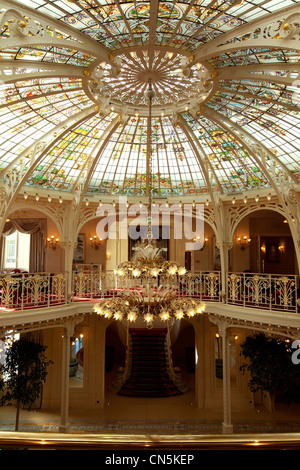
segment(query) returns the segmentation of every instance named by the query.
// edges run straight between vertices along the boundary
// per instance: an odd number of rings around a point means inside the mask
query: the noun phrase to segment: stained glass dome
[[[299,168],[300,130],[298,89],[300,65],[299,58],[299,2],[292,0],[269,0],[166,1],[56,0],[0,0],[1,7],[0,96],[0,176],[3,182],[14,176],[18,191],[55,191],[60,194],[74,194],[78,192],[84,197],[125,195],[141,197],[146,193],[146,157],[149,150],[153,153],[152,172],[153,195],[157,197],[188,196],[217,193],[223,195],[263,189],[269,190],[283,181],[298,183],[300,172]],[[145,92],[150,78],[156,92],[151,123]]]

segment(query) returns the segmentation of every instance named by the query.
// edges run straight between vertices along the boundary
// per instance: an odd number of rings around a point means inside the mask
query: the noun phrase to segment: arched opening
[[[204,233],[202,234],[204,239],[201,249],[197,249],[191,252],[191,266],[190,270],[196,273],[200,271],[204,272],[207,271],[211,271],[216,269],[220,269],[220,263],[218,260],[218,256],[216,244],[216,239],[214,231],[212,227],[206,222],[204,222]]]
[[[43,212],[37,209],[29,209],[20,206],[17,210],[10,213],[6,220],[0,241],[1,265],[2,276],[1,280],[3,288],[0,293],[0,304],[1,308],[17,310],[31,308],[64,304],[67,300],[67,276],[64,272],[64,250],[60,245],[60,232],[54,220],[48,215],[48,211]],[[10,275],[7,282],[4,276],[8,274]]]
[[[171,332],[171,344],[173,364],[175,371],[180,377],[186,386],[186,392],[188,392],[192,401],[194,401],[195,393],[195,382],[196,360],[195,333],[194,326],[188,321],[183,319],[176,321],[176,324]]]
[[[24,207],[20,208],[10,213],[6,221],[1,239],[1,263],[2,271],[9,272],[16,268],[22,271],[33,272],[59,272],[64,270],[64,251],[60,245],[60,240],[61,236],[59,228],[53,219],[47,213],[37,209],[28,209]],[[24,234],[29,237],[30,241],[22,245],[24,249],[28,249],[28,265],[26,270],[23,266],[9,266],[5,266],[5,245],[6,237],[16,232]],[[14,254],[17,255],[17,249]]]
[[[126,360],[126,330],[122,323],[114,321],[106,328],[105,339],[105,394],[110,402],[109,397],[111,394],[115,395],[118,391],[120,385],[119,381],[123,376]]]
[[[250,213],[240,221],[235,230],[233,242],[232,255],[232,266],[231,270],[235,272],[245,272],[275,274],[298,274],[298,270],[294,244],[289,225],[283,215],[273,210],[265,209],[259,209]]]
[[[73,267],[75,270],[98,271],[105,271],[106,267],[106,241],[97,235],[97,226],[99,219],[95,218],[89,220],[80,227],[77,237],[77,245],[74,250],[73,259]]]

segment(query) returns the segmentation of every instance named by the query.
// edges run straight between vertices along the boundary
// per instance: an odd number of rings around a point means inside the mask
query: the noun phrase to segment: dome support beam
[[[238,127],[228,119],[211,110],[202,113],[217,123],[224,128],[224,122],[230,125],[229,126],[228,130],[247,150],[253,157],[266,176],[278,199],[284,210],[285,216],[289,224],[294,244],[297,260],[299,270],[300,268],[300,223],[299,218],[295,219],[292,215],[292,210],[290,206],[289,201],[286,195],[292,190],[294,190],[293,185],[287,181],[280,181],[274,182],[274,174],[271,174],[267,168],[265,162],[265,154],[269,152],[263,145],[242,129],[238,129]],[[299,205],[298,198],[294,198],[294,203],[296,206],[297,213],[299,216]],[[272,155],[272,158],[277,161],[274,155]],[[297,195],[296,191],[293,192]]]
[[[234,29],[226,33],[202,46],[195,52],[194,63],[200,62],[213,56],[218,56],[221,54],[233,52],[238,50],[251,49],[257,49],[262,48],[299,50],[299,32],[296,28],[292,28],[293,22],[299,20],[300,14],[299,4],[297,4],[270,14]],[[289,29],[284,25],[290,25]],[[280,33],[280,38],[277,37]]]
[[[12,0],[0,0],[0,8],[3,9],[0,18],[1,23],[8,20],[12,16],[20,21],[25,21],[26,26],[19,26],[17,30],[17,35],[6,38],[2,38],[1,43],[6,46],[0,49],[30,46],[36,46],[40,47],[40,45],[62,47],[74,50],[79,50],[88,54],[92,54],[100,60],[109,60],[109,51],[96,41],[83,33],[71,27],[40,12]],[[61,31],[71,39],[61,38]],[[17,27],[17,24],[12,23],[9,27]],[[49,36],[49,31],[53,31],[53,35]],[[30,36],[28,34],[29,32],[34,35]]]
[[[119,118],[117,117],[110,123],[108,127],[105,131],[101,139],[100,146],[94,158],[92,163],[90,163],[87,174],[85,178],[83,178],[83,172],[86,168],[82,169],[80,179],[83,180],[83,184],[78,184],[78,189],[74,195],[74,199],[71,219],[72,219],[72,227],[69,233],[75,233],[77,239],[79,228],[79,224],[81,217],[81,207],[83,203],[91,179],[96,166],[112,134],[116,129],[119,125]],[[77,181],[79,182],[79,178]]]
[[[31,160],[31,162],[35,159],[37,154],[37,150],[42,151],[46,145],[50,147],[53,143],[55,138],[57,137],[56,141],[58,141],[64,134],[72,129],[77,123],[77,119],[80,122],[90,117],[91,115],[96,113],[94,108],[90,107],[85,110],[78,113],[67,119],[56,126],[52,130],[47,132],[43,137],[43,142],[39,139],[35,141],[32,145],[28,146],[22,153],[13,159],[10,163],[0,175],[0,182],[10,178],[11,172],[16,172],[20,175],[23,171],[24,167],[24,163],[23,159],[27,157],[30,152],[32,151],[34,155]],[[58,137],[57,135],[61,130],[62,132]]]
[[[83,68],[70,65],[37,61],[32,62],[20,59],[16,60],[1,60],[0,64],[1,80],[6,83],[12,83],[20,81],[31,80],[34,78],[40,79],[45,78],[52,78],[59,77],[71,79],[74,78],[83,79]],[[30,73],[16,73],[16,69],[21,69],[30,68]],[[9,74],[4,73],[9,70]],[[36,69],[36,71],[32,71],[32,69]],[[60,90],[64,92],[66,90]]]
[[[239,95],[237,96],[242,96],[248,99],[265,101],[267,99],[263,96],[257,95],[255,96],[252,94],[248,92],[243,92],[245,91],[231,89],[224,86],[219,89],[219,93],[222,94],[232,95],[234,96]],[[276,106],[281,105],[282,107],[295,112],[300,112],[300,110],[299,106],[288,103],[281,102],[278,100],[273,99],[268,97],[267,101]],[[267,115],[271,115],[271,114],[267,109],[266,114]],[[233,102],[237,102],[233,96],[232,100]],[[272,109],[272,106],[269,107]],[[257,108],[252,107],[255,109]]]
[[[225,80],[249,80],[254,83],[258,81],[265,82],[281,84],[287,86],[292,86],[296,78],[286,77],[282,77],[268,74],[263,72],[270,70],[278,71],[279,70],[288,70],[300,72],[300,68],[299,64],[287,64],[289,65],[281,64],[283,65],[273,64],[266,67],[262,64],[263,65],[249,66],[225,67],[220,69],[218,73],[218,78],[220,81]],[[257,71],[263,73],[254,73]]]
[[[45,155],[50,151],[53,146],[75,127],[90,117],[96,112],[90,108],[77,114],[77,115],[61,124],[62,130],[52,141],[50,138],[57,130],[57,128],[48,133],[49,143],[37,142],[28,148],[15,161],[16,165],[13,167],[10,165],[3,175],[3,179],[0,188],[1,193],[0,206],[0,232],[2,234],[6,218],[12,207],[12,205],[26,181]],[[23,158],[31,149],[33,152],[29,165],[27,161]]]
[[[211,199],[212,206],[214,214],[215,224],[215,231],[217,244],[219,245],[220,250],[221,268],[222,282],[222,286],[226,286],[226,273],[228,269],[228,251],[231,247],[226,235],[228,232],[226,221],[227,220],[223,213],[222,208],[219,201],[219,193],[216,198],[216,192],[213,191],[210,180],[208,172],[205,164],[200,156],[199,149],[202,153],[202,149],[197,148],[195,144],[198,140],[190,127],[183,119],[180,119],[180,125],[186,133],[189,138],[190,144],[194,151],[196,156],[201,167],[205,178]],[[221,295],[225,295],[224,291]]]
[[[217,112],[206,106],[204,111],[202,111],[203,115],[207,117],[215,122],[225,130],[233,135],[243,146],[247,145],[249,148],[248,150],[249,152],[257,162],[260,167],[263,162],[258,160],[256,154],[256,147],[260,148],[270,159],[272,161],[277,164],[292,182],[299,184],[298,180],[282,162],[278,159],[276,155],[272,152],[248,132],[234,122]],[[273,184],[273,179],[275,176],[273,173],[270,177],[270,172],[265,168],[265,173],[272,186]],[[274,185],[275,189],[278,185]],[[225,122],[227,125],[223,126]]]

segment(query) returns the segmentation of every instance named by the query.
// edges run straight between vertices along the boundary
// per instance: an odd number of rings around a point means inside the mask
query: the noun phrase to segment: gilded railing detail
[[[167,289],[177,297],[193,297],[205,302],[220,302],[247,307],[294,312],[298,312],[298,277],[294,275],[275,275],[260,273],[227,273],[226,280],[226,289],[221,286],[221,273],[217,271],[189,273],[181,276],[159,276],[151,281],[149,288],[156,290]],[[142,280],[134,277],[120,276],[116,277],[113,272],[72,272],[72,293],[71,298],[67,298],[68,273],[32,273],[4,274],[0,275],[0,310],[17,310],[83,301],[83,300],[98,301],[105,298],[120,297],[129,290],[144,290]],[[226,291],[226,296],[221,295]]]

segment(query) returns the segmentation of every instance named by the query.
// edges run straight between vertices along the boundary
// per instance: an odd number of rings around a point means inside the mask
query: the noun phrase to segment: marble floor
[[[192,375],[184,377],[190,387],[187,392],[177,396],[162,398],[130,398],[118,395],[110,389],[110,385],[116,376],[110,375],[107,381],[106,400],[104,406],[97,409],[89,410],[70,406],[69,413],[69,425],[70,432],[78,433],[117,432],[150,433],[154,432],[175,434],[179,432],[218,434],[222,433],[223,411],[221,401],[214,409],[207,411],[198,408],[195,402]],[[300,432],[300,405],[283,406],[285,405],[276,405],[275,421],[271,413],[263,407],[249,407],[248,410],[232,410],[232,423],[234,431],[240,433],[263,432]],[[20,416],[20,431],[35,432],[57,432],[60,424],[60,410],[55,411],[42,409],[28,412],[22,409]],[[0,431],[14,431],[15,409],[7,406],[0,408]]]

